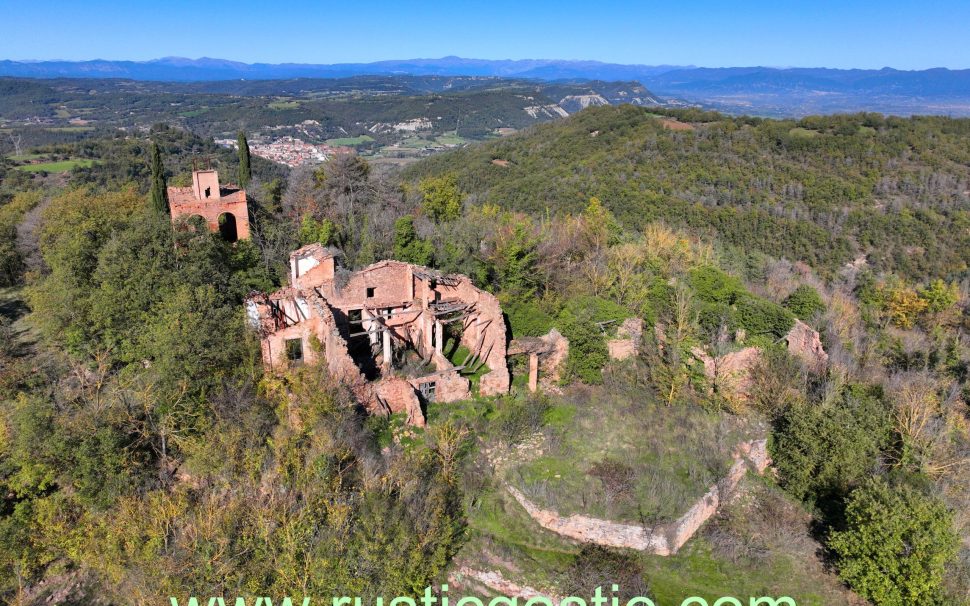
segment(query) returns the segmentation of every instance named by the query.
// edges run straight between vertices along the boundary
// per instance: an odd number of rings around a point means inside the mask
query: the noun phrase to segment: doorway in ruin
[[[361,309],[352,309],[347,311],[347,331],[346,340],[349,354],[367,380],[372,381],[377,379],[382,375],[376,359],[380,352],[380,332],[377,339],[373,339],[367,328],[375,328],[368,323],[366,327],[363,318],[363,313]]]
[[[238,240],[238,236],[235,216],[231,213],[226,212],[218,216],[218,223],[220,235],[228,242],[234,243]]]

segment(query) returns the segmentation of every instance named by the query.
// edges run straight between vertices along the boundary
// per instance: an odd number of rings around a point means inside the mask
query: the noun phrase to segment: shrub
[[[314,243],[319,243],[324,245],[328,245],[333,243],[337,236],[337,229],[334,223],[328,219],[324,219],[317,221],[309,216],[305,216],[301,222],[299,232],[299,237],[300,243],[304,245]]]
[[[706,265],[692,269],[688,276],[688,282],[696,297],[702,302],[711,303],[733,304],[741,293],[746,291],[738,279],[713,266]]]
[[[746,293],[738,299],[735,308],[734,320],[737,327],[743,328],[750,336],[768,336],[779,338],[788,333],[794,323],[794,317],[791,312],[774,303]]]
[[[549,332],[554,322],[553,317],[548,314],[531,301],[514,300],[502,305],[505,312],[514,337],[533,336],[540,336]]]
[[[613,302],[592,296],[576,297],[568,301],[558,318],[558,325],[570,344],[569,353],[566,363],[567,376],[574,377],[588,384],[598,384],[602,382],[602,369],[609,360],[608,351],[604,335],[597,323],[612,320],[616,323],[630,315],[626,309]]]
[[[610,500],[618,498],[629,498],[633,496],[637,477],[636,472],[632,467],[616,459],[608,458],[592,465],[588,472],[589,475],[600,480],[605,496]]]
[[[510,398],[504,399],[506,406],[498,411],[498,426],[501,438],[509,444],[515,444],[525,439],[539,430],[545,424],[545,417],[551,406],[547,399],[541,395],[531,394],[524,399]]]
[[[825,305],[817,290],[808,285],[800,285],[786,298],[783,305],[786,308],[797,317],[803,320],[810,320],[817,314],[824,312]]]
[[[829,513],[838,508],[846,495],[869,475],[877,464],[879,455],[888,445],[891,436],[892,424],[888,408],[873,390],[858,386],[846,388],[839,400],[828,406],[794,405],[785,412],[776,424],[771,441],[771,455],[780,473],[782,486],[793,496],[818,506]]]
[[[958,540],[953,529],[952,516],[943,503],[906,485],[892,486],[883,479],[874,478],[853,493],[846,508],[846,530],[832,533],[828,544],[838,557],[839,574],[855,591],[878,606],[900,606],[933,602],[939,598],[946,565],[956,554]]]
[[[635,556],[626,553],[615,551],[596,545],[585,545],[563,576],[562,585],[566,595],[581,596],[591,596],[597,587],[602,587],[604,595],[613,595],[609,589],[614,583],[620,590],[615,594],[618,599],[627,601],[639,596],[648,597],[649,588],[643,577],[642,566]]]

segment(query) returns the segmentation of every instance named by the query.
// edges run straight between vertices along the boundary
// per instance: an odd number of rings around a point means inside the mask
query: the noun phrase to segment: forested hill
[[[430,158],[410,168],[405,178],[415,180],[428,175],[454,173],[472,202],[491,203],[526,212],[578,213],[593,195],[601,199],[627,226],[637,228],[657,219],[718,236],[723,242],[778,257],[807,262],[828,276],[863,257],[875,271],[891,271],[921,281],[934,277],[953,279],[967,276],[970,259],[970,120],[939,117],[898,118],[869,114],[811,117],[797,121],[725,116],[696,110],[651,110],[630,106],[588,108],[564,121],[536,126],[515,136]]]

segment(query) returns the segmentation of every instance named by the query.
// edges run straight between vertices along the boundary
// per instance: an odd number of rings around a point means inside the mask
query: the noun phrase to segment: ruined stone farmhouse
[[[474,286],[468,276],[444,274],[428,268],[394,260],[380,261],[353,273],[338,267],[338,251],[314,243],[294,251],[290,257],[290,285],[271,294],[255,293],[246,300],[249,319],[260,335],[263,361],[268,368],[277,370],[304,364],[324,364],[331,375],[350,388],[358,401],[375,414],[405,411],[411,424],[423,425],[422,402],[453,402],[471,397],[471,383],[467,375],[478,375],[478,392],[484,396],[508,393],[510,386],[506,324],[498,299]],[[455,351],[466,352],[458,360]]]
[[[185,219],[193,223],[204,224],[212,232],[219,233],[229,242],[249,238],[249,218],[246,191],[231,184],[220,185],[217,170],[197,170],[192,172],[193,184],[189,187],[168,187],[167,191],[170,213],[173,224]]]

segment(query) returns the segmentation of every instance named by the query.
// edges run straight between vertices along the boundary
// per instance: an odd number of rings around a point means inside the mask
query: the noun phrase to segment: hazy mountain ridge
[[[79,61],[0,61],[0,75],[43,78],[62,77],[113,77],[147,80],[191,81],[247,78],[254,79],[276,79],[310,77],[345,77],[359,75],[434,75],[489,76],[547,79],[636,79],[679,68],[676,66],[654,66],[610,64],[594,61],[528,60],[484,60],[449,57],[438,59],[389,60],[367,63],[317,64],[273,64],[257,63],[251,64],[212,58],[190,59],[178,57],[169,57],[148,61],[101,60]]]
[[[937,114],[970,115],[970,70],[931,69],[921,70],[744,67],[702,68],[690,66],[625,65],[592,61],[542,60],[487,60],[452,57],[335,64],[251,64],[212,58],[189,59],[170,57],[149,61],[0,61],[0,76],[40,78],[121,78],[139,81],[161,81],[191,85],[198,82],[213,88],[219,82],[294,81],[287,85],[303,90],[303,79],[343,79],[369,77],[447,78],[451,77],[521,79],[547,82],[568,81],[635,81],[662,97],[682,99],[728,112],[778,116],[801,116],[817,113],[837,113],[873,111],[891,114]],[[435,88],[434,81],[427,91],[448,90]]]

